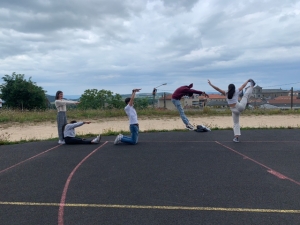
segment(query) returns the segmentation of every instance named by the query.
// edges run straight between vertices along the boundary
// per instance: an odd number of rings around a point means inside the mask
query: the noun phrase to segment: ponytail
[[[233,96],[235,92],[235,85],[233,84],[229,84],[228,88],[227,97],[228,99],[232,99]]]

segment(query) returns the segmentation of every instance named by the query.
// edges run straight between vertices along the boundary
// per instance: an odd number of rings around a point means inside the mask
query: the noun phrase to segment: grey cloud
[[[194,5],[199,1],[197,0],[162,0],[165,6],[170,8],[173,9],[183,8],[188,11],[192,9]]]
[[[234,80],[241,82],[250,76],[262,82],[267,82],[267,77],[275,76],[278,80],[284,76],[296,77],[299,70],[299,15],[295,12],[299,8],[298,1],[269,0],[265,1],[223,1],[219,0],[205,1],[142,1],[138,0],[118,1],[64,1],[9,1],[3,0],[0,4],[0,73],[10,74],[15,70],[28,76],[32,76],[34,81],[45,84],[50,93],[57,90],[57,78],[61,76],[62,88],[66,93],[73,94],[81,93],[87,88],[109,89],[118,93],[126,93],[133,85],[148,90],[165,82],[169,83],[166,89],[173,89],[186,80],[205,82],[207,78],[225,81]],[[75,90],[71,87],[79,83],[82,84]]]
[[[2,7],[8,7],[10,17],[1,16],[3,21],[2,26],[9,27],[22,32],[48,32],[65,28],[70,29],[89,29],[94,26],[98,27],[103,25],[104,22],[108,22],[109,20],[122,19],[128,19],[131,13],[138,13],[142,6],[138,4],[137,6],[131,4],[130,1],[116,1],[118,0],[104,1],[95,0],[83,1],[78,0],[73,2],[65,1],[49,1],[48,4],[40,4],[39,1],[26,1],[16,4],[12,1],[3,2]]]

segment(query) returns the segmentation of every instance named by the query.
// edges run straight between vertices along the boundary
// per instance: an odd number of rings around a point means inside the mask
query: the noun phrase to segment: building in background
[[[254,87],[253,92],[253,97],[259,99],[272,99],[281,96],[288,96],[290,92],[290,90],[282,90],[281,88],[279,89],[264,89],[258,85]]]

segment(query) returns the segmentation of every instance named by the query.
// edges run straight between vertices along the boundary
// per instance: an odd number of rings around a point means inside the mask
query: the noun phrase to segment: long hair
[[[63,93],[63,92],[59,90],[59,91],[56,92],[55,100],[56,98],[56,101],[59,97],[59,94],[62,93]]]
[[[233,96],[235,92],[235,85],[233,84],[229,84],[228,89],[227,97],[228,99],[232,99]]]

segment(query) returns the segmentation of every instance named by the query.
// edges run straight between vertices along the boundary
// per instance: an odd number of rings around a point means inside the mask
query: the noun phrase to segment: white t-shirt
[[[238,98],[240,93],[242,92],[238,90],[240,89],[236,89],[234,94],[233,95],[232,99],[228,99],[228,91],[224,94],[226,94],[226,99],[229,105],[230,104],[234,104],[238,102]]]
[[[136,111],[133,106],[131,106],[128,104],[124,109],[129,119],[129,124],[137,124],[138,122],[137,115]]]

